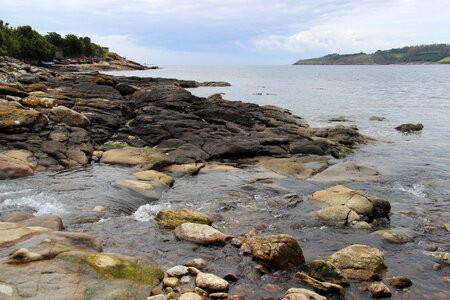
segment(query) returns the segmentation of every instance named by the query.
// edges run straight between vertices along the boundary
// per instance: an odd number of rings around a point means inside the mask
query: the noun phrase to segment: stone
[[[327,300],[327,298],[307,289],[301,288],[290,288],[285,294],[282,300]]]
[[[101,159],[102,163],[112,164],[129,165],[147,165],[150,169],[152,168],[163,167],[171,164],[171,161],[164,155],[154,150],[150,149],[140,148],[126,147],[121,149],[114,149],[103,152]]]
[[[214,293],[210,293],[208,296],[212,299],[223,299],[228,298],[228,293],[221,292],[218,292]]]
[[[432,257],[439,261],[446,262],[444,263],[450,264],[450,252],[435,252],[423,251],[424,254],[428,256]]]
[[[373,282],[368,285],[368,290],[371,294],[373,298],[383,298],[390,297],[393,295],[392,294],[388,287],[382,282]]]
[[[199,295],[195,293],[191,292],[188,292],[183,294],[177,299],[180,300],[203,300],[203,298]]]
[[[349,208],[343,205],[336,206],[331,206],[317,211],[312,214],[320,219],[333,224],[338,225],[349,225],[355,222],[360,220],[360,216],[355,212]]]
[[[382,121],[386,120],[386,118],[381,116],[372,116],[368,119],[371,121]]]
[[[178,265],[179,266],[175,266],[167,270],[166,272],[169,276],[176,277],[181,277],[188,274],[189,272],[188,268],[186,266]]]
[[[305,284],[313,288],[318,292],[322,294],[337,294],[343,296],[341,297],[345,297],[345,291],[343,287],[337,284],[335,284],[327,282],[323,282],[315,279],[303,273],[299,272],[295,273],[295,278],[299,280]]]
[[[7,95],[21,97],[21,98],[29,96],[27,95],[29,94],[22,89],[20,89],[11,85],[3,84],[0,83],[0,95]]]
[[[166,286],[173,288],[175,288],[179,283],[179,279],[175,277],[168,277],[163,279],[163,285]]]
[[[424,127],[423,124],[419,123],[415,124],[409,123],[405,124],[403,124],[396,127],[395,129],[403,133],[408,133],[417,132],[421,131]]]
[[[0,179],[14,178],[26,176],[33,175],[35,170],[32,164],[23,161],[19,159],[14,158],[4,154],[0,153]]]
[[[28,73],[24,73],[26,74],[20,74],[17,78],[18,81],[23,84],[33,84],[39,82],[39,78],[36,75]]]
[[[14,288],[11,286],[4,284],[0,283],[0,296],[1,294],[12,297],[14,292]]]
[[[165,169],[165,170],[176,173],[186,174],[190,175],[194,175],[198,174],[200,170],[204,167],[205,167],[205,164],[201,163],[193,163],[189,164],[182,164],[172,165],[166,168]]]
[[[0,104],[0,132],[4,131],[9,132],[39,132],[47,125],[48,121],[47,117],[41,113],[33,109],[25,109],[17,108],[13,106],[9,105]]]
[[[272,267],[279,269],[286,269],[294,267],[300,267],[304,265],[305,261],[301,247],[295,239],[291,236],[283,234],[271,235],[264,237],[257,236],[253,231],[244,236],[239,239],[240,247],[242,253],[250,253],[255,259],[260,260]]]
[[[402,289],[410,287],[413,283],[409,278],[400,276],[399,277],[395,277],[387,278],[386,280],[393,286],[399,289]]]
[[[195,258],[185,263],[185,266],[190,267],[194,267],[200,270],[204,269],[207,265],[208,264],[207,261],[201,258]]]
[[[409,236],[401,231],[389,229],[382,229],[384,230],[379,230],[372,233],[373,235],[377,236],[390,243],[397,244],[404,244],[410,242],[412,242],[413,239]]]
[[[20,101],[21,104],[28,107],[34,107],[32,108],[40,107],[51,108],[55,106],[59,103],[59,101],[55,99],[43,96],[39,96],[33,95],[30,94],[28,97],[24,98]],[[33,92],[33,94],[35,93],[37,92]]]
[[[270,170],[278,174],[282,175],[296,178],[301,179],[305,179],[310,177],[322,170],[328,166],[328,162],[327,158],[323,157],[315,156],[305,156],[301,157],[281,158],[259,158],[258,164],[262,167]]]
[[[161,294],[159,295],[158,295],[147,297],[147,300],[167,300],[167,297],[165,295]]]
[[[450,224],[449,223],[445,223],[444,225],[444,229],[448,232],[450,232]]]
[[[105,211],[105,207],[100,205],[98,205],[94,207],[93,210],[95,212],[101,212]]]
[[[172,177],[160,172],[152,170],[148,170],[146,171],[142,171],[134,173],[133,176],[134,176],[140,180],[154,181],[158,181],[170,187],[174,185],[174,180]]]
[[[208,225],[192,223],[184,223],[175,228],[174,233],[177,238],[181,240],[185,240],[193,242],[198,244],[205,245],[224,245],[230,237],[224,234]]]
[[[367,280],[375,280],[381,278],[384,273],[388,269],[384,263],[384,256],[383,251],[366,245],[358,244],[354,244],[338,251],[331,255],[327,260],[335,265],[343,274],[349,278],[357,279],[366,281]]]
[[[327,282],[335,284],[342,286],[348,286],[349,282],[347,278],[342,274],[338,268],[329,261],[321,260],[315,260],[308,264],[307,268],[308,272],[308,275],[315,279],[323,282]]]
[[[351,120],[344,116],[340,116],[338,117],[334,117],[329,119],[328,121],[331,122],[351,122]]]
[[[64,106],[57,106],[52,108],[50,112],[51,117],[50,118],[60,123],[64,123],[72,127],[78,127],[85,128],[89,126],[91,124],[89,119],[84,115],[71,109]]]
[[[329,167],[323,171],[315,175],[307,180],[312,182],[328,184],[333,183],[355,182],[374,181],[379,181],[380,173],[376,170],[370,167],[361,165],[351,161],[347,161],[343,162],[340,162],[336,164]]]
[[[0,222],[0,248],[8,247],[17,243],[24,240],[31,238],[32,236],[37,235],[47,230],[47,229],[37,227],[33,228],[29,228],[25,226],[19,224],[8,222]]]
[[[41,227],[50,229],[56,231],[60,231],[64,230],[64,226],[62,220],[59,216],[53,215],[45,215],[41,216],[34,216],[25,220],[19,221],[17,222],[25,226],[30,227]]]
[[[151,184],[147,182],[143,181],[135,180],[130,180],[120,180],[116,183],[118,183],[118,185],[136,190],[151,191],[155,189],[155,187]]]
[[[212,225],[213,219],[207,215],[196,211],[188,210],[190,209],[163,209],[159,211],[155,219],[158,224],[163,227],[170,228],[175,228],[180,225],[184,223],[195,223],[199,224]]]
[[[27,86],[25,88],[26,91],[31,93],[32,92],[38,92],[36,91],[45,92],[45,94],[48,90],[48,88],[46,84],[40,83],[33,83],[35,84],[30,84]]]
[[[119,91],[122,96],[132,95],[135,92],[139,90],[140,90],[140,88],[135,86],[124,83],[119,83],[115,85],[115,89]]]
[[[208,293],[219,292],[227,292],[229,287],[229,283],[225,280],[213,274],[209,273],[202,273],[202,272],[197,275],[195,283],[196,283],[196,286],[208,292]]]

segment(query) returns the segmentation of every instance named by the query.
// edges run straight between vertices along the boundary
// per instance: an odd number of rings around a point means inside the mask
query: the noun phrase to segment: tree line
[[[92,42],[89,37],[79,37],[72,34],[69,34],[64,37],[55,32],[50,32],[45,35],[42,35],[30,26],[26,25],[14,28],[0,19],[0,55],[5,56],[9,56],[21,59],[32,59],[42,60],[54,58],[56,51],[62,50],[65,58],[88,57],[96,57],[104,59],[110,58],[114,59],[118,58],[118,55],[110,52],[101,46]]]

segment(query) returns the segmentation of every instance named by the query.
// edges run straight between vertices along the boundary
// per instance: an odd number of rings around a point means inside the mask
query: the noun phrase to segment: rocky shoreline
[[[332,186],[310,195],[309,201],[318,205],[312,216],[324,224],[373,231],[373,235],[394,244],[402,244],[412,240],[407,234],[387,228],[391,207],[388,201],[339,184],[358,181],[378,181],[379,173],[374,169],[341,160],[357,146],[368,141],[354,126],[339,126],[318,129],[310,128],[303,119],[282,108],[225,100],[218,94],[207,99],[194,96],[184,88],[227,85],[222,82],[202,83],[169,79],[107,76],[96,73],[82,74],[59,72],[27,65],[12,59],[0,57],[0,179],[18,178],[38,173],[82,167],[96,163],[131,166],[132,178],[117,183],[142,194],[167,190],[174,186],[174,175],[192,176],[213,170],[234,171],[249,165],[289,178]],[[157,266],[158,258],[127,256],[128,253],[104,253],[101,242],[87,233],[65,231],[62,220],[57,216],[36,216],[23,212],[11,212],[0,215],[0,251],[2,270],[0,277],[0,295],[6,299],[236,299],[253,299],[234,290],[233,286],[244,274],[227,274],[220,276],[208,272],[207,261],[200,257],[163,271]],[[244,235],[232,236],[217,229],[215,217],[182,207],[160,209],[155,219],[159,226],[175,236],[175,244],[182,241],[219,251],[223,247],[234,246],[234,255],[253,257],[255,270],[262,274],[275,274],[281,270],[298,283],[271,299],[343,299],[349,284],[357,284],[374,298],[389,297],[392,293],[383,281],[400,290],[407,288],[413,283],[406,277],[384,278],[389,265],[385,263],[383,250],[363,244],[348,245],[328,257],[317,257],[312,261],[306,261],[299,241],[285,233],[263,235],[257,227]],[[304,200],[297,195],[288,194],[276,204],[289,208]],[[448,265],[448,253],[432,252],[437,258]],[[101,212],[105,207],[97,206],[93,210]],[[88,224],[90,220],[78,221]]]

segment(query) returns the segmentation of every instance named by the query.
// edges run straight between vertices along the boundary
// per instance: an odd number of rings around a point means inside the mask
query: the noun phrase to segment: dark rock
[[[20,83],[27,84],[31,84],[38,83],[39,81],[39,79],[36,75],[28,73],[23,73],[25,74],[20,74],[17,78],[17,79]]]
[[[341,286],[348,286],[349,282],[347,278],[339,271],[339,269],[330,262],[322,260],[315,260],[308,264],[308,274],[313,278],[319,280],[323,282],[328,282],[340,285]]]
[[[408,123],[407,124],[403,124],[396,127],[395,129],[403,133],[408,133],[421,131],[424,128],[423,124],[419,123],[416,124]]]
[[[412,282],[409,278],[405,277],[392,277],[386,279],[391,285],[397,288],[402,289],[410,287],[413,283]]]
[[[17,88],[12,85],[0,84],[0,95],[6,95],[17,96],[22,98],[28,96],[28,93],[23,90]]]
[[[119,91],[121,95],[125,96],[130,95],[139,90],[139,88],[135,86],[124,83],[117,83],[119,84],[115,85],[115,89]]]

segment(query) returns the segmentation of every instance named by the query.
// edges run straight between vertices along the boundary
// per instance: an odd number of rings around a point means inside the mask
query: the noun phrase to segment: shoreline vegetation
[[[346,54],[338,54],[336,53],[317,58],[305,59],[298,60],[294,65],[379,65],[402,64],[450,64],[450,44],[434,44],[432,45],[428,45],[412,46],[387,50],[379,50],[371,54],[362,53]]]

